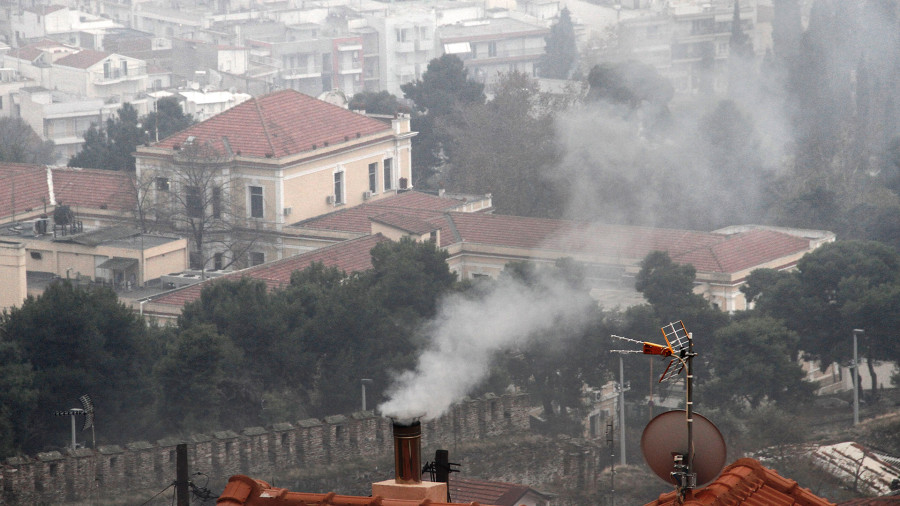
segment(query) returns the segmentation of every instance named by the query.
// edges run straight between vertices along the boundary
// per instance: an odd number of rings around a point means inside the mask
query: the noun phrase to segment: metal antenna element
[[[693,342],[691,334],[687,332],[684,323],[680,320],[664,326],[660,328],[667,345],[640,341],[616,336],[611,337],[642,345],[641,353],[646,354],[672,358],[658,382],[678,377],[682,371],[687,370],[685,411],[687,424],[687,455],[677,454],[672,456],[674,471],[670,474],[676,485],[679,497],[683,498],[686,492],[697,486],[697,475],[694,471],[693,418],[693,359],[696,355],[693,351]]]

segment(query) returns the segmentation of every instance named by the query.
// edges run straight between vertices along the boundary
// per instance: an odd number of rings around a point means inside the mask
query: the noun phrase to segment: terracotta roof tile
[[[99,62],[110,55],[109,53],[86,49],[76,53],[68,55],[59,59],[54,63],[57,65],[76,68],[86,69]]]
[[[529,487],[524,485],[453,477],[449,482],[450,496],[452,501],[466,504],[474,502],[481,504],[493,504],[499,506],[517,506],[519,500],[529,491]]]
[[[412,215],[410,213],[391,212],[379,215],[369,218],[373,221],[387,225],[410,233],[419,235],[431,232],[437,230],[441,227]]]
[[[56,202],[62,204],[99,209],[103,208],[125,212],[135,209],[136,204],[134,191],[131,176],[126,172],[95,169],[53,168],[52,173]]]
[[[673,257],[674,261],[682,263],[691,263],[698,271],[715,272],[735,272],[756,266],[772,260],[805,250],[809,245],[809,240],[770,230],[759,229],[746,232],[727,237],[722,241],[688,251]]]
[[[23,47],[23,48],[8,52],[8,56],[16,58],[21,60],[33,62],[44,53],[42,50],[36,47]]]
[[[766,468],[754,459],[743,458],[726,467],[718,478],[708,485],[690,492],[682,504],[686,506],[834,506],[834,503],[813,494],[807,489],[801,487],[794,481],[783,477],[773,470]],[[659,496],[657,500],[647,504],[646,506],[675,506],[677,497],[674,491]]]
[[[178,145],[183,145],[189,136],[195,137],[195,142],[209,142],[213,148],[222,153],[229,152],[222,139],[226,138],[232,152],[247,157],[273,157],[277,158],[313,151],[314,144],[317,148],[356,140],[357,135],[366,136],[377,134],[392,135],[391,126],[379,121],[325,102],[293,90],[288,89],[248,100],[201,123],[194,125],[159,142],[156,146],[171,149]]]
[[[19,213],[41,208],[45,205],[51,206],[47,169],[38,165],[1,163],[0,168],[0,219]]]
[[[264,281],[271,290],[289,284],[291,275],[295,271],[304,269],[315,262],[320,262],[327,267],[336,267],[348,273],[365,271],[372,268],[370,251],[378,242],[389,240],[380,235],[369,235],[356,239],[350,240],[277,261],[234,272],[212,279],[169,292],[153,298],[153,303],[180,307],[189,302],[196,300],[204,287],[221,279],[239,279],[245,277]]]
[[[440,216],[442,211],[454,210],[466,204],[463,200],[436,196],[420,192],[411,191],[402,193],[358,206],[343,209],[296,223],[293,227],[310,229],[362,233],[371,233],[371,218],[392,212],[404,214],[423,221]]]

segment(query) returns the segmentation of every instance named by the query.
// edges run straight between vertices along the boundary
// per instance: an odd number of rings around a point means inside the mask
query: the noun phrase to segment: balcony
[[[126,72],[120,69],[111,69],[107,72],[100,71],[96,72],[92,72],[92,83],[96,85],[107,85],[130,81],[142,80],[147,78],[146,69],[145,67],[140,67],[136,69],[130,69]]]
[[[316,78],[320,78],[322,74],[322,68],[319,66],[314,66],[310,67],[290,68],[281,70],[281,79],[294,80]]]

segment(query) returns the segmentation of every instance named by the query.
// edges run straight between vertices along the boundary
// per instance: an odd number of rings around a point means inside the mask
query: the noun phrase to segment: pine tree
[[[541,77],[559,79],[567,79],[574,69],[575,64],[578,58],[578,52],[575,34],[570,12],[566,7],[562,9],[558,22],[551,27],[550,35],[546,39],[545,56],[543,56],[539,65],[539,73]]]

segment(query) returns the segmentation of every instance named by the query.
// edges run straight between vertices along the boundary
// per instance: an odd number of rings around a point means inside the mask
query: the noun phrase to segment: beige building
[[[27,295],[26,274],[26,253],[24,245],[18,242],[4,240],[0,240],[0,311],[20,305],[25,299]]]
[[[193,254],[192,267],[210,269],[218,262],[254,265],[294,255],[322,245],[306,243],[286,228],[290,223],[391,196],[411,187],[411,133],[408,116],[399,116],[388,122],[383,122],[316,99],[293,90],[285,90],[249,100],[208,120],[152,145],[139,147],[136,154],[138,179],[153,214],[174,216],[186,234],[198,221],[217,222],[213,228],[233,234],[239,229],[244,237],[244,250],[223,246],[225,239]]]
[[[27,271],[49,273],[66,278],[104,283],[120,288],[136,288],[169,273],[185,271],[187,263],[187,243],[185,239],[172,236],[141,234],[138,230],[125,226],[112,226],[65,236],[37,235],[31,234],[18,237],[27,251],[26,262]]]

